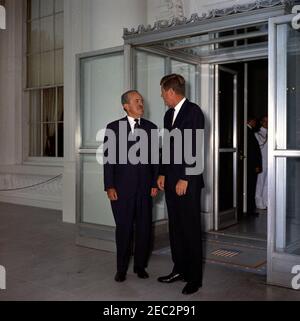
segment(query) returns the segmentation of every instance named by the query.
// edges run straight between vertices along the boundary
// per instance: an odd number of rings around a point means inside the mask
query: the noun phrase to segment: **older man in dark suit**
[[[149,276],[145,269],[150,251],[150,247],[152,220],[152,197],[156,196],[158,192],[157,186],[158,168],[158,164],[151,164],[151,136],[152,132],[157,130],[156,125],[149,121],[142,118],[144,111],[143,97],[137,91],[131,90],[122,95],[122,105],[128,116],[108,124],[106,133],[110,130],[116,137],[115,143],[116,163],[109,161],[104,164],[104,180],[105,190],[111,203],[113,213],[116,225],[117,267],[117,272],[114,281],[121,282],[125,281],[130,257],[134,226],[135,226],[134,272],[141,278],[148,278]],[[139,144],[139,136],[135,134],[142,129],[146,134],[148,146],[147,162],[130,163],[129,151],[134,145]],[[126,146],[125,153],[126,162],[121,160],[120,150]],[[137,148],[136,157],[145,156],[139,154],[141,150]],[[110,136],[106,135],[106,142]],[[109,156],[106,152],[107,159],[110,160]],[[122,132],[122,128],[125,128],[125,132]]]
[[[202,284],[202,249],[201,226],[201,190],[204,186],[202,173],[188,174],[187,169],[196,165],[194,164],[187,164],[184,159],[178,165],[173,156],[177,142],[170,140],[170,164],[162,164],[158,181],[158,188],[165,191],[169,220],[169,234],[172,257],[174,265],[171,274],[158,278],[158,282],[169,283],[184,279],[187,283],[182,292],[184,294],[191,294],[198,291]],[[182,152],[188,147],[192,150],[194,155],[197,147],[200,142],[196,142],[197,130],[204,130],[204,116],[199,106],[191,102],[185,98],[185,80],[181,75],[173,74],[162,78],[161,84],[162,97],[165,103],[169,108],[165,115],[164,122],[164,128],[170,131],[175,129],[180,131],[182,138]],[[186,145],[184,137],[186,132],[185,130],[189,130],[192,134],[191,141],[190,139]]]

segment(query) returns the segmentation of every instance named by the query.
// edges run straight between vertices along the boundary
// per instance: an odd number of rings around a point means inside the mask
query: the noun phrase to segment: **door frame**
[[[277,250],[276,246],[278,234],[275,222],[284,219],[285,191],[281,188],[286,186],[282,182],[282,177],[279,177],[279,173],[285,173],[286,167],[286,157],[300,157],[300,150],[287,150],[284,145],[286,145],[286,120],[282,122],[283,126],[276,125],[278,118],[284,119],[287,106],[286,95],[279,95],[286,92],[286,74],[277,73],[277,49],[278,47],[277,26],[291,22],[295,14],[290,14],[269,19],[269,133],[268,156],[268,212],[268,236],[267,275],[268,283],[287,287],[291,287],[291,280],[294,276],[291,269],[296,265],[300,265],[300,256],[290,254]],[[283,64],[285,59],[285,48],[283,45],[283,51],[279,56]],[[278,180],[282,184],[276,184]],[[277,149],[277,144],[281,145]],[[277,108],[278,104],[281,107]],[[280,172],[277,168],[280,168]]]
[[[217,231],[221,228],[224,228],[237,223],[237,163],[238,159],[237,138],[237,85],[238,72],[223,66],[224,65],[216,64],[214,65],[215,71],[215,104],[214,109],[215,113],[214,120],[215,118],[214,125],[215,132],[214,147],[214,174],[215,172],[213,185],[214,187],[214,230]],[[219,88],[220,82],[219,71],[223,71],[228,73],[233,76],[233,144],[232,148],[220,148],[219,143],[220,126],[219,119],[219,111],[220,107],[219,98]],[[222,214],[219,210],[219,174],[220,170],[219,161],[219,157],[221,152],[226,152],[233,153],[233,197],[233,209],[235,212],[234,219],[224,224],[221,223],[221,218]],[[228,212],[227,210],[224,214],[225,214]]]

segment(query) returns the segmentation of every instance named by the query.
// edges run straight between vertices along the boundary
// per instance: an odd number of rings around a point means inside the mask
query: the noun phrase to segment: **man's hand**
[[[176,192],[178,196],[181,196],[186,195],[187,190],[188,186],[188,181],[183,180],[179,180],[176,186]]]
[[[151,191],[151,197],[153,198],[157,196],[158,194],[158,188],[152,188]]]
[[[157,182],[158,188],[162,191],[164,191],[165,180],[165,176],[159,176]]]
[[[256,168],[256,173],[258,174],[262,172],[262,169],[259,167]]]
[[[107,190],[107,195],[110,201],[117,201],[118,199],[118,197],[117,192],[115,188],[111,188]]]

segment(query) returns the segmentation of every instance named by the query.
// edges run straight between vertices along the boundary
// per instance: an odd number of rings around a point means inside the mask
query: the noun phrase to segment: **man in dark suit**
[[[258,141],[255,136],[255,130],[257,123],[256,118],[249,115],[247,125],[247,215],[258,216],[258,213],[255,212],[256,208],[255,198],[257,179],[258,174],[262,172],[262,157],[261,152]]]
[[[135,226],[134,272],[141,278],[148,278],[149,276],[145,269],[147,264],[150,248],[152,221],[152,197],[156,196],[158,192],[157,184],[158,170],[158,165],[151,165],[151,130],[157,130],[156,125],[149,121],[142,118],[144,111],[143,98],[137,91],[131,90],[122,95],[122,105],[128,116],[124,118],[111,123],[107,126],[105,142],[108,143],[108,130],[116,136],[115,145],[116,162],[110,161],[104,163],[104,186],[111,204],[116,226],[117,266],[117,272],[114,281],[121,282],[125,281],[130,257],[132,244],[134,225]],[[140,129],[147,133],[148,151],[148,158],[147,162],[130,163],[129,158],[129,151],[135,145],[140,144],[138,133]],[[120,150],[126,145],[125,156],[125,163],[121,159],[121,154]],[[141,157],[140,153],[141,149],[137,149],[136,156]],[[109,158],[109,148],[105,155]]]
[[[160,167],[160,175],[158,181],[158,186],[160,190],[165,190],[166,201],[167,205],[169,220],[169,234],[172,257],[174,265],[171,274],[157,278],[159,282],[170,283],[184,279],[187,283],[182,292],[184,294],[191,294],[198,291],[202,284],[202,248],[201,225],[201,191],[204,186],[202,173],[198,173],[194,175],[188,175],[186,170],[196,164],[189,165],[183,160],[181,164],[177,164],[174,160],[173,155],[176,148],[174,141],[170,140],[170,164],[162,164]],[[162,97],[165,103],[169,108],[164,118],[164,128],[170,132],[174,129],[179,130],[184,138],[184,131],[188,129],[192,131],[192,138],[189,143],[195,156],[196,146],[196,130],[204,130],[204,116],[199,106],[191,102],[185,98],[185,80],[181,75],[173,74],[162,78],[161,85]],[[182,137],[182,152],[186,147]],[[165,138],[164,143],[163,150],[165,147]]]

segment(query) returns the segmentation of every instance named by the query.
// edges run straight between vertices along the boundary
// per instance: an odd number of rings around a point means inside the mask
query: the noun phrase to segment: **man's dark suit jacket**
[[[247,145],[248,143],[247,150],[247,162],[248,172],[251,172],[256,173],[256,168],[260,168],[262,171],[262,157],[261,152],[258,141],[256,139],[254,130],[249,128],[249,125],[248,128],[248,134]]]
[[[117,139],[116,144],[116,164],[104,164],[104,187],[106,192],[110,188],[116,188],[119,200],[124,200],[134,196],[138,190],[142,195],[146,195],[150,197],[151,192],[151,188],[157,188],[157,178],[159,165],[157,164],[151,165],[151,130],[157,130],[157,126],[148,120],[141,118],[140,123],[140,128],[146,131],[148,135],[148,164],[142,164],[134,165],[127,162],[127,164],[119,164],[119,126],[121,121],[127,124],[127,156],[130,147],[137,143],[134,141],[129,141],[128,136],[131,132],[131,128],[127,117],[113,122],[106,127],[115,133]]]
[[[197,129],[204,129],[205,122],[203,113],[199,107],[195,104],[186,99],[179,112],[177,116],[173,125],[172,126],[173,118],[173,112],[170,108],[166,113],[164,119],[164,128],[170,131],[176,128],[182,132],[182,151],[183,155],[182,157],[183,161],[182,164],[174,164],[174,140],[171,139],[170,147],[171,155],[171,165],[165,165],[163,164],[160,168],[160,175],[168,177],[168,181],[170,185],[174,187],[180,179],[188,181],[192,179],[196,178],[200,180],[200,187],[203,188],[204,186],[203,176],[202,174],[191,176],[186,175],[186,168],[190,167],[193,168],[196,164],[189,165],[185,163],[184,158],[184,137],[183,133],[184,129],[193,129],[193,140],[188,143],[192,145],[193,156],[195,156],[196,150],[196,145],[195,134]]]

